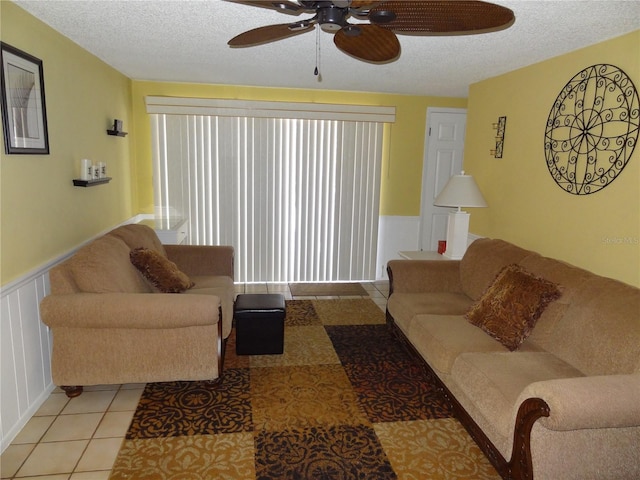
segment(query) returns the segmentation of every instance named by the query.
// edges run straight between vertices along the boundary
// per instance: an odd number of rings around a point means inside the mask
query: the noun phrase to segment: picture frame
[[[49,154],[49,145],[42,60],[0,41],[1,73],[1,100],[4,141],[6,154]]]

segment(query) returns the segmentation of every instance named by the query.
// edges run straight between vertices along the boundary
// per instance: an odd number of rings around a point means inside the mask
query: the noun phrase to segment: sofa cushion
[[[456,358],[463,352],[507,352],[506,348],[478,328],[472,325],[461,315],[417,315],[409,327],[407,337],[416,349],[426,361],[438,373],[449,374]]]
[[[117,228],[108,233],[108,235],[120,238],[132,250],[136,248],[142,247],[154,250],[166,257],[166,252],[164,246],[159,239],[155,231],[149,226],[141,224],[128,224]]]
[[[474,241],[468,248],[460,263],[460,279],[464,293],[474,300],[479,299],[495,278],[502,268],[510,264],[518,263],[528,256],[535,253],[499,239],[481,238]]]
[[[560,320],[548,342],[545,349],[575,366],[588,375],[626,374],[640,373],[640,289],[616,280],[593,275],[580,289]]]
[[[72,259],[69,259],[53,267],[49,271],[49,281],[52,294],[57,295],[73,293],[77,293],[81,291],[76,282],[71,267]]]
[[[411,322],[416,315],[425,314],[442,314],[461,315],[468,311],[472,303],[472,299],[461,293],[447,292],[430,292],[428,293],[393,293],[388,300],[387,307],[395,322],[402,331],[407,333]]]
[[[520,352],[467,353],[461,354],[456,360],[451,370],[452,379],[464,393],[465,397],[474,403],[474,407],[503,435],[511,438],[518,406],[517,402],[520,394],[530,383],[565,378],[584,377],[583,373],[554,355],[547,352]]]
[[[83,292],[96,293],[151,293],[152,290],[146,281],[129,260],[129,247],[120,239],[108,235],[99,238],[78,250],[68,261],[68,267],[79,290]]]
[[[562,296],[549,304],[540,317],[526,342],[532,341],[547,351],[547,347],[555,335],[555,329],[579,290],[589,278],[593,277],[592,273],[561,261],[535,254],[525,258],[519,264],[534,275],[544,278],[561,286]]]
[[[549,281],[533,275],[520,266],[514,264],[503,268],[494,281],[482,296],[465,315],[470,323],[479,327],[500,342],[511,351],[518,349],[531,332],[541,314],[549,303],[559,297],[561,293],[557,285]]]
[[[180,271],[176,265],[156,251],[151,249],[141,247],[130,250],[130,261],[142,274],[153,285],[159,290],[164,293],[180,293],[194,286],[194,283],[187,275]]]

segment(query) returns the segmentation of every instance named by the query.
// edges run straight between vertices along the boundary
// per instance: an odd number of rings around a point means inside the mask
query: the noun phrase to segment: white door
[[[427,124],[425,138],[422,191],[421,226],[419,244],[421,250],[437,251],[438,240],[445,240],[446,236],[448,213],[453,209],[445,207],[439,207],[432,205],[435,199],[447,182],[451,175],[458,174],[462,171],[466,120],[466,109],[427,109]]]

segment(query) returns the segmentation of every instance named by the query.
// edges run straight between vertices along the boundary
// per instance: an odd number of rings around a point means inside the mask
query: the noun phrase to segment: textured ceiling
[[[464,97],[472,83],[640,29],[640,1],[636,0],[540,0],[493,0],[514,11],[516,19],[514,26],[502,31],[473,36],[400,36],[401,58],[389,64],[375,65],[359,61],[336,50],[331,33],[319,32],[319,76],[315,76],[317,33],[313,31],[276,42],[254,47],[231,49],[226,42],[243,31],[265,25],[294,22],[298,17],[265,9],[218,0],[15,0],[16,4],[132,79],[164,81],[358,91]]]

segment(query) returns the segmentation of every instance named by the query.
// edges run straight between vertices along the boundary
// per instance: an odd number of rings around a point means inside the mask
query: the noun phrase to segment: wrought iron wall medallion
[[[545,135],[545,154],[547,166],[555,182],[566,192],[576,195],[585,195],[597,192],[611,183],[620,173],[627,164],[638,141],[640,112],[638,93],[631,79],[620,69],[610,64],[597,64],[584,69],[572,78],[562,90],[554,102],[547,121]]]

